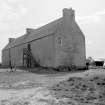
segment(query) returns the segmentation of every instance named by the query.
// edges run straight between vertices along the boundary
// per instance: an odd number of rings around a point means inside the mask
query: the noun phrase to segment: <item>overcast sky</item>
[[[68,8],[72,7],[75,10],[76,14],[76,20],[83,32],[86,38],[86,50],[87,56],[91,56],[94,58],[105,58],[105,50],[104,46],[105,42],[105,0],[0,0],[0,53],[2,49],[8,42],[8,38],[11,37],[18,37],[24,34],[25,32],[25,28],[37,28],[37,27],[48,23],[52,21],[61,17],[62,15],[62,9],[64,8]],[[0,54],[1,56],[1,52]]]

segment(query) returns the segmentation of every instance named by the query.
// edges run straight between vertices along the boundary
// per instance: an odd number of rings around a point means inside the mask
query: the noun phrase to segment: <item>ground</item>
[[[105,105],[105,70],[103,69],[92,69],[87,71],[83,71],[74,73],[69,72],[65,73],[65,72],[60,73],[46,74],[40,74],[32,73],[25,71],[18,70],[14,72],[8,72],[8,70],[6,69],[1,69],[0,76],[0,105]]]

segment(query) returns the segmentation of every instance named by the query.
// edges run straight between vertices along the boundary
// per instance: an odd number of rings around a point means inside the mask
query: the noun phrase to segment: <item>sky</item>
[[[0,0],[0,62],[2,53],[1,52],[2,50],[8,42],[8,38],[15,38],[25,34],[26,28],[36,28],[38,27],[46,24],[61,17],[62,17],[62,9],[65,8],[71,8],[71,7],[75,10],[76,20],[81,29],[85,36],[86,42],[86,55],[87,57],[90,56],[97,59],[101,58],[105,58],[105,47],[104,49],[105,39],[105,0]]]

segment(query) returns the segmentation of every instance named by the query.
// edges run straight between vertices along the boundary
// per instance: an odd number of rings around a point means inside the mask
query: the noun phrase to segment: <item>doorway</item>
[[[31,46],[29,42],[27,45],[27,68],[31,68]]]

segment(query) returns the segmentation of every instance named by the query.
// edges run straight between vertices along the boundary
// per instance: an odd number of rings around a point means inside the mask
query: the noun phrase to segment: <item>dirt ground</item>
[[[66,73],[62,73],[44,74],[38,74],[32,73],[25,71],[18,70],[14,72],[8,72],[8,69],[1,69],[0,76],[0,105],[105,105],[105,90],[104,92],[105,84],[105,70],[103,69],[92,69],[84,72],[70,73],[71,72]]]

